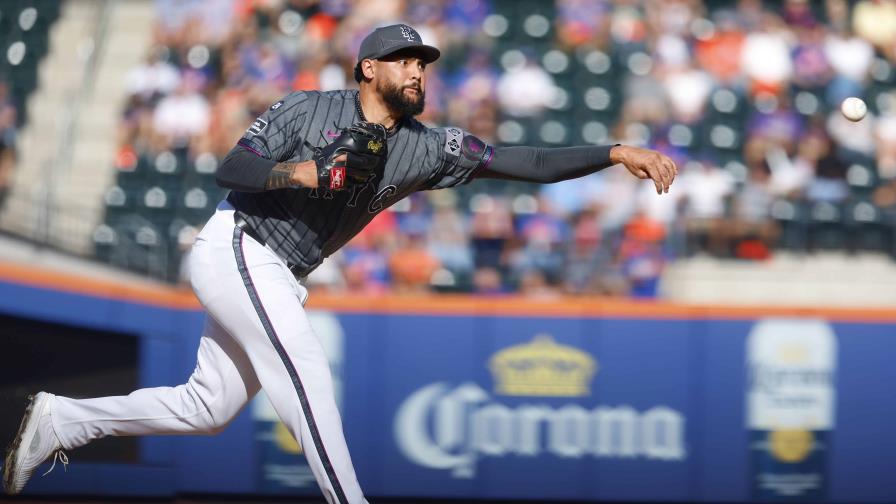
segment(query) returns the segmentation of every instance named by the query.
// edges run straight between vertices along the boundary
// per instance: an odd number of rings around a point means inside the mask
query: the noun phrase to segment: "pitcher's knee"
[[[214,423],[207,426],[201,433],[202,434],[210,436],[214,436],[219,434],[225,430],[227,424],[218,424]]]
[[[209,410],[207,417],[207,423],[205,427],[204,434],[211,435],[216,435],[224,431],[230,423],[235,418],[235,414],[229,412]]]
[[[188,414],[189,422],[197,434],[204,435],[216,435],[222,432],[235,416],[235,412],[229,411],[226,402],[215,396],[205,397],[190,382],[182,386],[182,398]]]

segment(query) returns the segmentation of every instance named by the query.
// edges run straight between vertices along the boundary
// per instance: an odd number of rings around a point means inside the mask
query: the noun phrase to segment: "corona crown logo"
[[[573,347],[556,343],[550,335],[542,334],[535,337],[531,343],[513,346],[496,353],[490,360],[489,366],[496,384],[496,393],[503,395],[520,396],[577,397],[590,395],[590,382],[597,368],[597,363],[589,354]]]

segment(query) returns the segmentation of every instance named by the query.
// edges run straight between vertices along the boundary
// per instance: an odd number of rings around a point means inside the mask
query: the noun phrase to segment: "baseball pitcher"
[[[7,493],[19,493],[37,466],[52,456],[66,464],[65,452],[102,437],[160,434],[215,434],[221,431],[263,387],[280,418],[301,445],[328,503],[366,503],[351,461],[336,404],[327,360],[303,309],[308,294],[301,280],[360,231],[375,215],[415,191],[448,188],[483,177],[549,183],[582,176],[621,163],[636,177],[653,180],[658,193],[667,192],[678,170],[672,161],[660,153],[628,146],[588,146],[565,148],[495,147],[457,127],[428,128],[413,118],[425,109],[425,67],[440,56],[439,50],[423,43],[414,28],[399,24],[377,29],[363,40],[354,74],[361,90],[293,92],[274,104],[253,122],[219,167],[218,184],[232,190],[198,236],[189,256],[192,286],[208,315],[193,374],[184,385],[137,390],[126,396],[75,400],[40,391],[31,401],[4,465],[4,483]]]

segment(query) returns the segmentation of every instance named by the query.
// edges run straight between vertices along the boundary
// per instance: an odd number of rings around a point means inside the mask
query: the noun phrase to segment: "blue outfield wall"
[[[315,311],[312,320],[333,363],[346,434],[360,480],[367,494],[379,496],[606,500],[884,502],[896,500],[894,427],[896,423],[896,365],[896,322],[849,322],[791,318],[634,318],[609,314],[596,318],[471,314],[347,313]],[[171,495],[180,492],[217,493],[318,494],[297,447],[272,415],[264,397],[259,397],[220,435],[213,437],[153,437],[140,440],[140,463],[131,465],[80,463],[75,449],[69,469],[34,478],[27,491],[34,494]],[[0,282],[0,312],[9,315],[134,334],[140,338],[140,384],[149,387],[181,384],[191,373],[204,315],[196,310],[170,309]]]

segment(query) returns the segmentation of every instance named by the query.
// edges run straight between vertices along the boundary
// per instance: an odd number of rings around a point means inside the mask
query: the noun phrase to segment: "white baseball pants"
[[[126,396],[85,399],[56,398],[52,411],[53,425],[65,449],[72,449],[102,437],[162,434],[215,434],[221,431],[263,387],[279,417],[304,448],[304,452],[319,485],[329,503],[366,503],[355,474],[342,430],[340,415],[336,405],[328,361],[303,309],[308,293],[296,280],[281,258],[234,226],[233,208],[225,200],[200,233],[189,257],[192,287],[208,315],[200,344],[195,371],[186,383],[178,386],[141,389]]]

